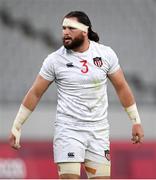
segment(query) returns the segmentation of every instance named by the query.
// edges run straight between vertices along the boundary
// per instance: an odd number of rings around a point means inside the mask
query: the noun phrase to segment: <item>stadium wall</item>
[[[11,149],[6,142],[0,142],[1,151],[0,152],[0,178],[3,179],[28,179],[26,178],[33,179],[58,179],[57,168],[53,161],[53,157],[52,146],[51,142],[47,141],[26,141],[22,143],[22,147],[19,151]],[[117,142],[112,142],[111,145],[112,170],[111,174],[113,179],[156,179],[156,142],[147,142],[141,145],[135,145],[121,141]],[[86,178],[86,175],[84,171],[82,166],[81,178]]]

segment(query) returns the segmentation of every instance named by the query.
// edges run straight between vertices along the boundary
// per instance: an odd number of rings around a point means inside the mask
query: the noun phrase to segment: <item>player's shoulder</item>
[[[98,49],[102,51],[105,51],[106,53],[110,53],[114,51],[111,47],[97,42],[91,41],[93,42],[91,42],[93,47]]]
[[[109,46],[99,43],[93,42],[93,46],[101,52],[102,55],[103,53],[103,56],[107,59],[109,59],[113,57],[116,57],[116,52]]]
[[[45,62],[50,63],[51,62],[52,63],[56,61],[58,61],[62,54],[63,55],[65,53],[65,49],[62,45],[59,49],[47,55],[46,59],[45,57]]]
[[[92,42],[92,46],[93,45],[96,52],[98,52],[99,56],[100,54],[102,58],[106,60],[104,61],[107,61],[109,64],[113,62],[117,62],[118,60],[118,58],[115,52],[110,46],[106,46],[106,45],[100,43]]]
[[[65,53],[65,49],[64,46],[61,46],[60,48],[53,52],[48,55],[49,58],[53,58],[54,57],[59,56]]]
[[[56,56],[60,56],[66,54],[67,52],[66,48],[63,46],[62,45],[59,49],[54,52],[54,53]]]

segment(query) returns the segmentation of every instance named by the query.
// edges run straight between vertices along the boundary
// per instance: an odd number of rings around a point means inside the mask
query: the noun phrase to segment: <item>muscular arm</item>
[[[25,97],[24,98],[22,102],[22,104],[30,110],[33,111],[38,103],[40,99],[49,86],[52,82],[45,80],[42,76],[38,75],[32,86],[29,90]]]
[[[34,110],[40,99],[49,86],[52,82],[45,80],[42,76],[38,75],[32,86],[29,90],[25,97],[24,98],[21,105],[19,110],[17,114],[12,127],[10,136],[9,137],[10,144],[13,148],[18,149],[20,148],[20,144],[21,128],[24,123],[28,118],[33,110]]]
[[[108,75],[108,77],[113,85],[116,91],[121,103],[125,108],[130,106],[135,103],[135,100],[132,92],[126,80],[125,79],[122,69],[119,69],[118,71],[112,74]]]
[[[125,79],[124,75],[121,69],[118,70],[118,71],[108,76],[108,77],[112,83],[122,104],[124,108],[132,107],[135,103],[135,99],[131,90],[126,80]],[[140,123],[134,123],[132,127],[132,140],[134,144],[141,143],[143,140],[144,133],[142,127]],[[135,114],[134,117],[135,119]]]

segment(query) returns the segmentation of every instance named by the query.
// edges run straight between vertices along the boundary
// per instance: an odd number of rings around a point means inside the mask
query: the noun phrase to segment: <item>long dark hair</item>
[[[72,11],[68,13],[65,17],[66,18],[76,17],[80,23],[84,24],[88,26],[89,26],[88,31],[88,38],[93,41],[98,42],[99,42],[99,37],[97,33],[92,30],[92,25],[90,20],[88,16],[84,12],[80,11]]]

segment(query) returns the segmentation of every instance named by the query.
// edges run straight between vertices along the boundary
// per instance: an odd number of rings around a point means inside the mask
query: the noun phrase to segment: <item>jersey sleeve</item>
[[[54,62],[52,56],[48,55],[50,56],[47,56],[47,57],[44,61],[40,70],[39,74],[45,79],[49,81],[53,81],[55,79],[54,64],[53,65]]]
[[[109,62],[107,63],[109,63],[109,67],[108,74],[112,74],[116,72],[120,67],[118,58],[115,52],[109,47],[108,50],[108,58]]]

